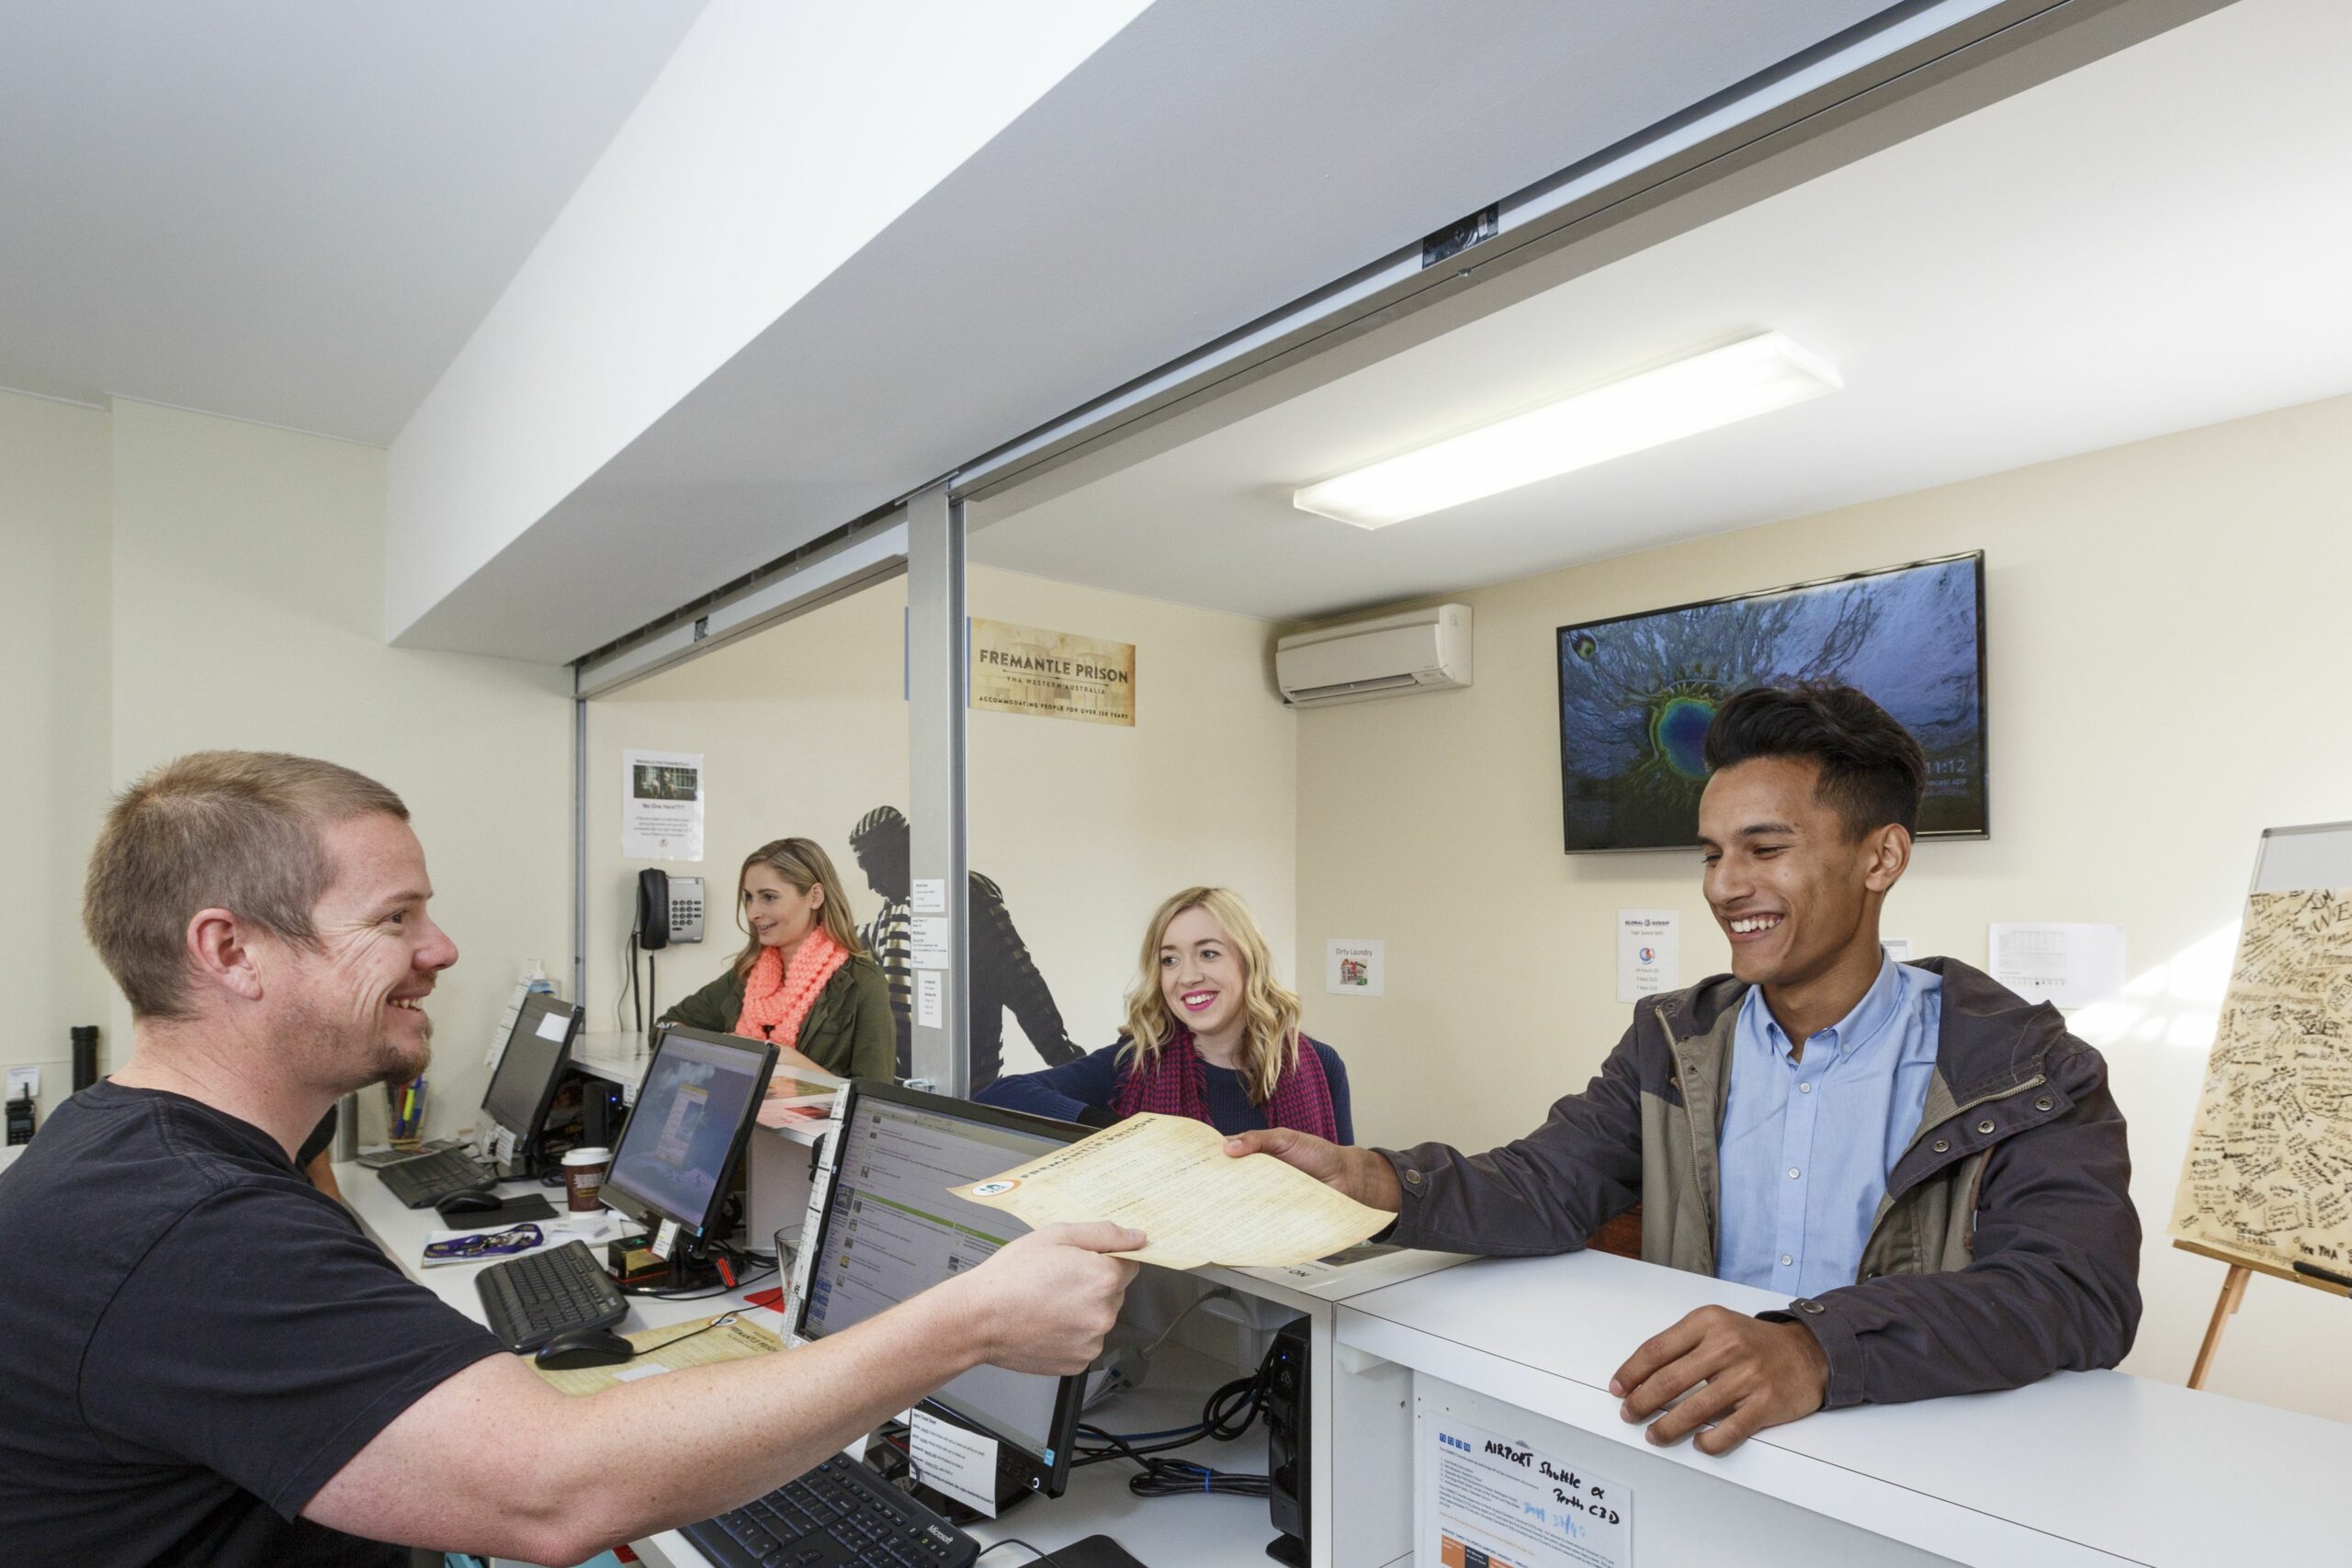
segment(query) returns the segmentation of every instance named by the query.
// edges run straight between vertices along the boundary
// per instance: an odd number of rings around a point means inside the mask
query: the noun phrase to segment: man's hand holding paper
[[[1183,1269],[1216,1263],[1253,1268],[1303,1263],[1360,1243],[1392,1223],[1393,1215],[1354,1201],[1271,1156],[1231,1156],[1221,1134],[1197,1120],[1147,1112],[1129,1117],[1112,1128],[990,1179],[950,1190],[969,1201],[1004,1209],[1035,1228],[1057,1222],[1109,1221],[1145,1232],[1148,1245],[1128,1255],[1136,1260]]]

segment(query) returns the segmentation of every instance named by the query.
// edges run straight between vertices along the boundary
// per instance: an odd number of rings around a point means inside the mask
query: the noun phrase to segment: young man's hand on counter
[[[1697,1431],[1692,1446],[1710,1455],[1724,1454],[1764,1427],[1793,1421],[1820,1408],[1825,1399],[1829,1364],[1815,1337],[1800,1323],[1768,1322],[1712,1304],[1696,1310],[1642,1345],[1613,1376],[1610,1392],[1624,1400],[1621,1415],[1629,1424],[1653,1420],[1646,1434],[1651,1442],[1665,1446]],[[1686,1392],[1689,1397],[1661,1416],[1657,1413]]]

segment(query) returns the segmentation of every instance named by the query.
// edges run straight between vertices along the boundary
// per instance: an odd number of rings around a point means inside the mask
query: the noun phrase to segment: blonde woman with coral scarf
[[[747,857],[739,874],[739,920],[750,940],[725,974],[665,1011],[663,1019],[691,1027],[771,1041],[780,1048],[779,1068],[811,1066],[840,1077],[888,1078],[895,1064],[895,1035],[886,977],[859,942],[837,874],[826,852],[810,839],[786,838],[765,844]],[[792,1092],[780,1070],[774,1092]]]

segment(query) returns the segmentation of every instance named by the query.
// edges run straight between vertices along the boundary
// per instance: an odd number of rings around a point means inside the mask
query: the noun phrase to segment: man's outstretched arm
[[[613,1545],[730,1509],[816,1466],[851,1439],[980,1363],[1056,1375],[1081,1371],[1098,1353],[1136,1266],[1102,1254],[1141,1247],[1141,1234],[1108,1224],[1055,1225],[1014,1241],[979,1268],[854,1327],[800,1349],[629,1382],[585,1399],[559,1394],[516,1358],[494,1355],[446,1380],[393,1420],[309,1501],[302,1517],[368,1539],[554,1562],[580,1562]]]
[[[1635,1024],[1627,1032],[1585,1091],[1555,1100],[1544,1122],[1526,1136],[1482,1155],[1466,1156],[1447,1145],[1428,1143],[1400,1151],[1342,1147],[1283,1129],[1246,1133],[1227,1141],[1229,1153],[1270,1153],[1362,1201],[1399,1213],[1398,1224],[1385,1238],[1406,1246],[1486,1256],[1544,1255],[1578,1249],[1601,1224],[1642,1201],[1642,1125]]]

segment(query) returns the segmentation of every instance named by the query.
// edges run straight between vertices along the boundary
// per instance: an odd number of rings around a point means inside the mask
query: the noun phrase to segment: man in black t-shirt
[[[401,1564],[406,1544],[560,1562],[731,1507],[773,1488],[940,1384],[983,1361],[1031,1371],[1074,1372],[1098,1351],[1135,1266],[1101,1255],[1144,1240],[1116,1226],[1053,1227],[1016,1241],[977,1269],[808,1349],[629,1383],[585,1400],[559,1395],[478,1325],[411,1280],[296,1167],[295,1153],[341,1093],[422,1071],[431,1051],[423,1002],[458,952],[428,917],[425,861],[397,795],[345,768],[278,754],[209,752],[168,763],[124,794],[102,830],[85,889],[85,926],[131,1005],[136,1050],[115,1077],[71,1098],[0,1181],[0,1332],[15,1379],[0,1404],[0,1556],[69,1564]]]

